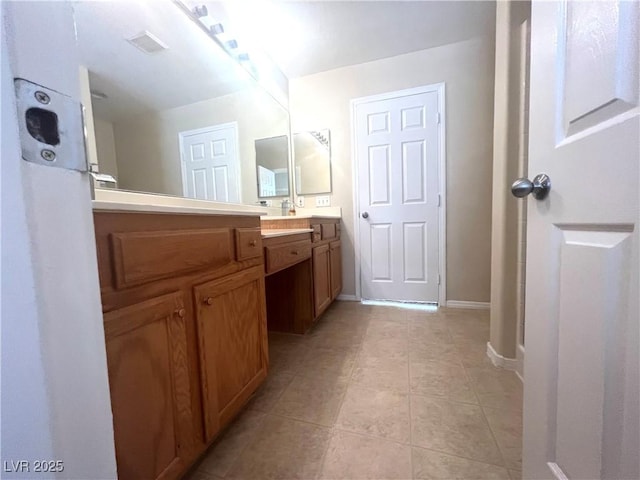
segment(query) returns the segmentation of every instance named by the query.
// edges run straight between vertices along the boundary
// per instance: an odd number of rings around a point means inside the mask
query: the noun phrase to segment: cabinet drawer
[[[329,224],[322,224],[322,238],[323,240],[332,239],[336,238],[336,224],[332,223],[327,223]]]
[[[315,243],[320,241],[322,237],[321,234],[321,225],[319,224],[310,225],[313,230],[312,235],[312,241]]]
[[[116,287],[121,289],[205,268],[219,268],[233,262],[233,249],[231,229],[227,228],[171,231],[135,232],[112,233],[111,237]]]
[[[238,261],[248,260],[249,259],[259,257],[262,255],[262,240],[260,228],[243,228],[241,229],[236,229],[236,234],[235,238],[236,242],[236,256]]]
[[[302,261],[311,257],[311,241],[305,240],[306,241],[295,242],[283,245],[265,247],[266,259],[266,274],[272,273]]]

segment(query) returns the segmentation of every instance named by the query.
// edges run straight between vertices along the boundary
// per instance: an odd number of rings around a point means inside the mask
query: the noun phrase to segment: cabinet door
[[[203,410],[206,436],[209,442],[218,432],[242,407],[266,376],[268,361],[265,292],[263,267],[258,266],[221,279],[197,286],[194,290],[196,303],[203,398]]]
[[[104,314],[104,320],[108,370],[113,417],[118,476],[119,480],[158,479],[176,479],[186,466],[186,456],[191,448],[193,436],[185,322],[186,315],[182,295],[176,292]]]
[[[314,286],[314,295],[315,317],[319,317],[329,305],[331,302],[330,265],[329,250],[329,244],[313,248],[313,264]]]
[[[340,293],[342,289],[342,269],[341,246],[341,241],[335,241],[330,243],[330,256],[331,300],[334,300]]]

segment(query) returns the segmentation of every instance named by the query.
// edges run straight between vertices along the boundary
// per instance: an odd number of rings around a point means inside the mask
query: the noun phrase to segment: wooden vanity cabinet
[[[200,369],[203,394],[203,406],[206,440],[211,441],[222,427],[231,420],[266,376],[268,363],[267,345],[265,341],[267,328],[266,320],[263,266],[258,266],[226,278],[212,281],[195,287],[194,294],[199,335]]]
[[[263,255],[259,216],[187,215],[128,212],[96,212],[94,217],[115,441],[119,480],[157,479],[168,480],[180,478],[214,439],[217,433],[236,415],[266,376],[268,362]]]
[[[330,278],[331,294],[331,301],[335,300],[342,290],[342,263],[341,240],[330,242],[329,247]]]
[[[184,298],[180,292],[174,292],[106,313],[104,319],[107,359],[114,427],[114,436],[119,479],[160,479],[175,478],[186,468],[194,438],[186,336]]]
[[[331,279],[331,269],[330,250],[329,243],[313,248],[313,267],[314,277],[313,281],[314,291],[314,309],[315,317],[318,318],[326,309],[330,304],[332,300]]]

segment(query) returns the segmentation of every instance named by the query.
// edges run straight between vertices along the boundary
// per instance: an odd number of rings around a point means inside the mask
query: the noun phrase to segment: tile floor
[[[368,306],[352,302],[336,302],[306,336],[270,334],[270,372],[268,378],[239,417],[209,450],[204,458],[191,472],[188,480],[254,479],[520,479],[521,448],[522,384],[514,373],[494,368],[485,355],[489,332],[488,311],[443,309],[436,313]]]

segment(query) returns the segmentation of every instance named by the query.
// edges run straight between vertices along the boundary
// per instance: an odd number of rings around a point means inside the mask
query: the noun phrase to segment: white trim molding
[[[350,103],[351,125],[351,144],[353,183],[354,254],[355,258],[355,299],[361,299],[360,243],[359,200],[357,145],[355,123],[357,106],[365,103],[436,91],[438,95],[439,122],[438,126],[439,150],[438,168],[440,201],[439,216],[438,220],[439,226],[439,259],[438,263],[440,278],[438,301],[440,305],[446,305],[446,289],[446,205],[447,201],[446,184],[446,87],[445,81],[439,83],[352,99]]]
[[[524,383],[524,364],[525,350],[524,345],[518,343],[516,350],[516,356],[517,364],[516,373],[522,382]]]
[[[517,359],[509,358],[503,356],[497,353],[490,343],[491,342],[487,342],[487,355],[493,364],[494,366],[502,368],[509,370],[516,371],[517,369],[518,363]]]
[[[353,295],[345,294],[339,294],[336,299],[340,301],[359,302],[360,300],[357,296]]]
[[[445,305],[449,308],[473,309],[480,310],[488,310],[490,307],[490,302],[463,301],[453,300],[448,300]]]

